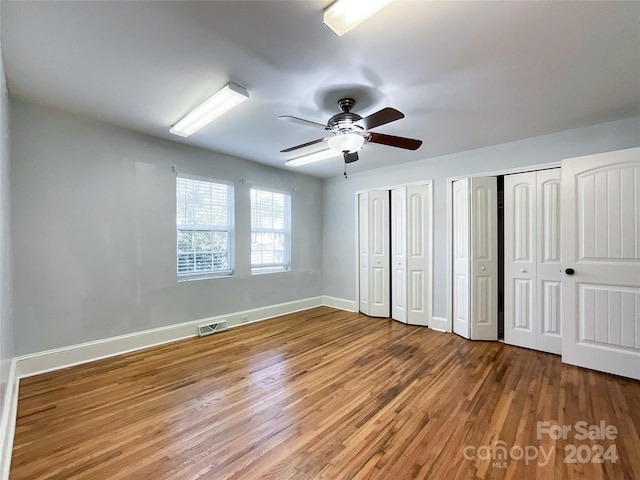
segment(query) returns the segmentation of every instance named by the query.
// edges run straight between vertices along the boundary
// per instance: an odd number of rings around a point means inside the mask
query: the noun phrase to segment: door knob
[[[565,273],[570,276],[574,275],[575,271],[573,268],[567,268],[566,270],[565,268]]]
[[[481,266],[481,270],[484,271],[486,270],[486,267],[483,266],[482,268]]]

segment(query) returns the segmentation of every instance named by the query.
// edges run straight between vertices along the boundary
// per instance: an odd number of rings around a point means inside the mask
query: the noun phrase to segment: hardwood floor
[[[634,479],[640,477],[640,382],[561,364],[559,357],[492,342],[471,342],[454,335],[322,307],[200,338],[191,339],[21,380],[11,479],[245,479],[378,479],[382,480],[423,479]],[[579,439],[578,421],[594,426],[604,422],[617,428],[616,439]],[[537,422],[547,421],[552,426],[571,426],[565,438],[553,439],[545,431],[538,437]],[[601,455],[598,445],[611,454],[615,448],[617,462]],[[506,457],[491,458],[493,452],[506,452]],[[567,454],[577,463],[563,463]]]

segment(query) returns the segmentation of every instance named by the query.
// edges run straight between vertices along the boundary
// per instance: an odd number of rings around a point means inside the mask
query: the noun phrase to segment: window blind
[[[178,177],[176,185],[177,262],[177,276],[201,276],[207,274],[228,274],[232,272],[232,256],[231,248],[233,209],[233,186],[225,184],[182,177]]]
[[[252,273],[265,273],[290,270],[290,259],[291,255],[290,242],[291,233],[290,216],[290,195],[266,190],[251,189],[250,195],[251,199],[251,261]]]

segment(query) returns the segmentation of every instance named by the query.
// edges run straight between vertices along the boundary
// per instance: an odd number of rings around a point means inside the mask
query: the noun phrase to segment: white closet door
[[[471,272],[471,313],[470,322],[471,340],[497,340],[497,194],[497,177],[475,177],[470,179],[471,183]]]
[[[535,281],[536,259],[536,178],[535,172],[504,176],[504,327],[505,343],[535,349],[537,344],[535,325]]]
[[[536,284],[535,309],[537,313],[536,344],[538,350],[561,355],[561,302],[562,294],[561,235],[560,177],[561,169],[557,168],[536,172],[536,220],[537,231],[536,244],[537,251],[536,272]]]
[[[389,234],[389,191],[370,191],[359,195],[359,200],[360,284],[360,311],[370,316],[379,317],[390,317],[390,287],[389,264],[390,255]]]
[[[359,308],[362,313],[366,315],[370,315],[370,302],[369,298],[370,288],[369,276],[370,278],[369,265],[370,256],[369,247],[369,191],[358,195],[358,210],[359,258]]]
[[[407,222],[406,237],[406,264],[407,320],[408,324],[428,326],[432,313],[431,254],[431,185],[415,185],[406,187],[406,218]]]
[[[391,267],[392,275],[391,286],[392,318],[401,322],[407,323],[407,211],[407,188],[403,187],[391,191]]]
[[[465,338],[470,338],[470,280],[470,271],[471,267],[470,256],[470,223],[469,200],[470,179],[462,179],[453,182],[452,186],[453,236],[453,332]]]
[[[419,185],[398,188],[391,191],[391,268],[392,272],[391,287],[392,318],[405,323],[427,326],[432,312],[431,257],[431,185]]]
[[[505,246],[504,250],[505,292],[505,343],[557,354],[561,354],[561,309],[560,218],[560,169],[551,169],[506,176],[504,185],[505,203]]]
[[[562,358],[564,362],[628,377],[640,380],[640,147],[565,160],[562,164],[562,261],[564,266],[562,297]]]

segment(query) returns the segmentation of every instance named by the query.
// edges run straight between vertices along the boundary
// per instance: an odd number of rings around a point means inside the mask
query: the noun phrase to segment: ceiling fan
[[[330,149],[343,154],[345,163],[351,163],[358,160],[358,152],[366,142],[376,143],[411,150],[416,150],[422,145],[422,141],[414,139],[383,134],[369,131],[372,129],[391,122],[404,118],[404,114],[391,107],[384,108],[366,117],[362,117],[351,111],[356,102],[351,98],[342,98],[338,103],[341,112],[331,117],[326,125],[292,116],[280,116],[279,119],[290,122],[320,128],[330,132],[328,136],[282,150],[281,153],[286,153],[326,141]]]

